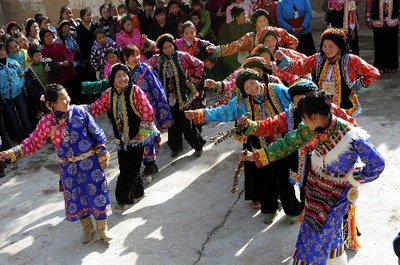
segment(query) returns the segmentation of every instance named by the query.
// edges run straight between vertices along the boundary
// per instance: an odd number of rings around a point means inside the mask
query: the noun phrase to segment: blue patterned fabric
[[[159,77],[152,67],[145,63],[140,63],[134,68],[129,68],[131,77],[134,83],[138,85],[146,94],[147,98],[152,106],[154,111],[155,117],[154,122],[158,129],[166,129],[173,124],[173,120],[170,112],[170,108],[167,100],[165,91],[162,85]],[[145,147],[143,162],[145,164],[149,162],[155,161],[156,155],[160,146],[160,140],[161,140],[159,135],[155,135]]]
[[[107,190],[107,182],[105,172],[100,166],[97,155],[94,155],[85,159],[75,162],[61,163],[61,167],[62,173],[61,177],[65,202],[65,212],[67,220],[72,221],[76,221],[85,216],[92,215],[97,219],[104,219],[107,215],[111,214],[111,209],[110,202]],[[82,108],[76,106],[70,107],[66,130],[63,130],[63,136],[61,144],[56,149],[56,153],[59,158],[63,158],[77,156],[90,150],[96,145],[105,143],[106,139],[104,132],[96,123],[91,115]]]

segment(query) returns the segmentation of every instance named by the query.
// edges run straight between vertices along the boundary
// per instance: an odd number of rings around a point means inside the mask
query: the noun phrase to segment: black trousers
[[[314,42],[312,35],[312,33],[311,32],[306,34],[297,36],[298,41],[299,39],[299,44],[297,48],[297,51],[304,54],[308,56],[314,55],[316,52],[316,50]]]
[[[398,25],[394,27],[386,27],[388,26],[377,28],[379,27],[373,27],[374,39],[374,66],[379,69],[382,70],[388,69],[393,70],[398,68]]]
[[[143,146],[139,147],[135,147],[129,146],[126,151],[122,148],[118,152],[118,160],[120,172],[117,182],[116,187],[115,194],[117,202],[123,204],[134,204],[134,199],[142,197],[144,194],[144,188],[142,179],[140,175],[140,169],[144,150]]]
[[[266,214],[274,212],[279,209],[278,202],[278,196],[280,195],[282,207],[286,215],[296,215],[300,214],[301,210],[300,202],[296,198],[294,187],[289,181],[289,161],[287,157],[267,165],[258,169],[254,162],[246,162],[245,167],[245,199],[259,200],[261,204],[261,212]]]
[[[174,123],[171,127],[168,128],[168,142],[167,140],[168,145],[172,151],[177,151],[182,148],[183,142],[182,133],[185,138],[191,147],[196,150],[200,150],[206,142],[202,137],[196,125],[192,123],[186,118],[184,114],[184,110],[179,110],[178,103],[177,103],[172,107],[170,109],[171,113]]]

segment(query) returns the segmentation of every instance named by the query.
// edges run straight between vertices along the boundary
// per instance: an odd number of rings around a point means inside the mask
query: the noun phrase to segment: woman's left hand
[[[101,162],[100,161],[100,165],[101,169],[106,169],[108,166],[108,160],[109,159],[105,160]]]

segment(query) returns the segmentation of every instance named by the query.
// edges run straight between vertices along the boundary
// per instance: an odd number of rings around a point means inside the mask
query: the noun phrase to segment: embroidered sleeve
[[[110,155],[107,148],[105,144],[106,140],[106,137],[104,132],[98,125],[95,121],[93,117],[88,113],[86,113],[88,136],[94,141],[95,145],[94,147],[95,153],[98,158],[99,162],[102,162],[106,160],[110,157]]]
[[[159,56],[159,54],[156,54],[152,56],[147,62],[147,64],[148,64],[154,69],[158,70]]]
[[[259,162],[256,162],[257,166],[261,166],[266,165],[265,163],[276,161],[285,157],[289,155],[297,150],[301,147],[305,145],[312,137],[313,133],[304,123],[300,123],[297,129],[292,131],[288,133],[282,138],[272,143],[267,147],[263,149],[259,150],[253,154],[254,158]]]
[[[385,167],[385,163],[384,159],[372,144],[367,140],[359,140],[353,141],[353,148],[358,154],[361,160],[365,164],[363,167],[355,169],[353,175],[355,180],[361,183],[366,182],[370,182],[378,178],[384,169]]]
[[[236,120],[242,115],[246,114],[246,112],[240,108],[236,107],[236,102],[237,98],[235,96],[233,99],[229,101],[227,105],[223,105],[215,108],[209,108],[203,109],[205,122],[218,121],[232,121]]]
[[[247,34],[243,36],[237,40],[225,45],[218,45],[215,53],[214,54],[215,57],[223,57],[235,54],[244,51],[251,51],[254,45],[253,33],[247,33]]]
[[[98,94],[103,92],[108,88],[109,82],[105,79],[101,79],[103,80],[95,81],[85,81],[81,83],[82,89],[82,93],[85,94]]]
[[[284,47],[291,49],[296,50],[298,46],[299,42],[297,38],[291,34],[288,33],[287,30],[281,28],[275,27],[274,28],[278,34],[279,40],[279,45],[282,47],[286,46]]]
[[[300,75],[304,75],[315,72],[316,63],[317,57],[321,55],[318,52],[317,54],[304,58],[296,58],[296,60],[290,58],[289,56],[285,55],[285,59],[281,61],[281,62],[277,64],[278,67],[292,74]]]
[[[110,96],[111,88],[108,89],[102,93],[101,97],[94,102],[87,106],[87,111],[94,117],[100,116],[108,110],[109,110],[110,106],[110,100],[111,102]]]
[[[52,121],[49,115],[44,115],[40,120],[37,125],[36,129],[24,140],[18,145],[6,151],[10,154],[11,161],[13,162],[25,156],[35,153],[41,149],[46,142],[50,134],[52,126]]]
[[[371,21],[372,19],[372,1],[374,0],[366,0],[366,6],[365,15],[366,21]]]
[[[347,114],[345,110],[338,107],[334,104],[332,102],[332,112],[335,116],[347,121],[351,123],[352,125],[357,126],[358,126],[357,121],[351,116]]]
[[[153,122],[154,120],[154,112],[152,107],[147,98],[146,94],[137,86],[135,86],[134,91],[134,101],[133,103],[136,109],[140,114],[141,119],[142,121],[146,121]]]
[[[254,135],[262,137],[266,137],[275,135],[279,134],[283,134],[288,132],[288,126],[287,121],[286,114],[287,113],[283,112],[279,114],[272,117],[267,118],[261,121],[257,121],[255,126],[256,128],[253,133]],[[246,130],[245,135],[247,132]]]
[[[189,72],[191,77],[193,77],[197,79],[201,79],[203,75],[204,71],[204,63],[200,60],[195,57],[188,54],[189,53],[181,52],[181,61],[183,68]]]
[[[349,74],[351,79],[354,80],[352,88],[353,88],[359,93],[363,93],[367,88],[371,84],[380,76],[378,69],[368,63],[358,56],[354,55],[349,55]],[[361,76],[358,78],[356,77]]]
[[[273,68],[273,76],[277,77],[280,80],[285,83],[289,86],[293,84],[299,77],[296,75],[290,73],[278,68]]]

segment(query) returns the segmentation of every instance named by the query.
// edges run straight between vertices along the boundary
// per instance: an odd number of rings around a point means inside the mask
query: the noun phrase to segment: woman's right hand
[[[243,128],[247,128],[249,127],[249,123],[248,119],[244,116],[240,117],[237,121],[237,125],[239,126],[242,126]]]
[[[2,151],[1,153],[0,151],[0,161],[3,161],[10,158],[10,154],[6,151]]]
[[[194,118],[194,111],[192,110],[187,110],[189,111],[184,111],[185,117],[190,120],[193,120]]]
[[[212,79],[206,79],[204,83],[205,87],[208,88],[213,89],[217,87],[217,82]]]
[[[283,52],[279,50],[277,50],[274,55],[275,59],[279,61],[282,61],[283,60],[285,56]]]
[[[210,45],[206,47],[206,51],[209,53],[214,53],[216,50],[216,46],[214,45]]]
[[[69,62],[70,61],[66,60],[62,62],[61,65],[63,67],[68,67],[69,66]]]

